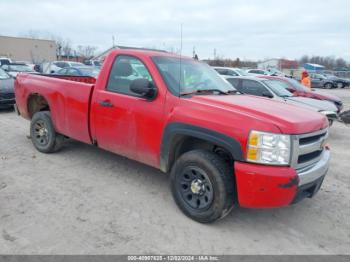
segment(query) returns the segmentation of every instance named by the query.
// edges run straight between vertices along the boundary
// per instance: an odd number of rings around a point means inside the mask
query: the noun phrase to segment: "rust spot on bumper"
[[[299,182],[299,180],[298,176],[295,177],[290,179],[288,183],[284,184],[280,184],[279,187],[282,188],[286,189],[288,188],[292,188],[293,186],[297,186]]]

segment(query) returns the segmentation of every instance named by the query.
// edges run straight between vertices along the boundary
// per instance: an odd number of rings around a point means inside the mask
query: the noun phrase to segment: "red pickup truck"
[[[235,89],[206,64],[184,57],[164,52],[126,49],[112,51],[107,57],[97,80],[81,77],[71,77],[18,74],[15,86],[17,109],[21,116],[31,121],[30,132],[33,144],[39,152],[50,153],[59,150],[67,137],[96,146],[157,168],[170,174],[171,191],[178,206],[190,218],[203,223],[212,222],[226,215],[236,205],[252,208],[273,208],[293,204],[306,197],[312,197],[319,189],[328,170],[330,155],[326,142],[328,135],[328,122],[324,116],[315,112],[263,98],[239,94]]]

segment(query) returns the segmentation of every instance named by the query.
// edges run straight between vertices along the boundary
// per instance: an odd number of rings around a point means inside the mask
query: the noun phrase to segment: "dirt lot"
[[[338,123],[332,127],[330,139],[333,155],[331,168],[320,192],[312,199],[307,199],[295,206],[271,210],[251,210],[238,208],[223,220],[211,225],[198,224],[185,217],[178,209],[173,201],[169,190],[167,176],[154,169],[93,147],[76,142],[71,142],[59,153],[48,155],[37,152],[27,138],[29,123],[9,111],[0,111],[0,253],[31,254],[137,254],[141,253],[204,254],[350,254],[350,128]],[[329,91],[345,99],[347,109],[350,109],[350,89]]]

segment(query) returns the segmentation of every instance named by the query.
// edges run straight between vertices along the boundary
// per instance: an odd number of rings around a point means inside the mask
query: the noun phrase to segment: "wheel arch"
[[[28,96],[27,101],[27,107],[28,115],[31,119],[32,118],[34,114],[40,111],[50,111],[50,106],[48,101],[45,96],[42,95],[38,93],[32,93]]]
[[[160,153],[160,169],[164,172],[168,172],[171,168],[177,158],[184,153],[194,149],[209,149],[210,146],[214,146],[224,150],[229,154],[233,161],[243,161],[243,155],[241,145],[237,140],[224,134],[208,129],[188,124],[176,122],[174,122],[167,125],[164,131],[162,141]]]

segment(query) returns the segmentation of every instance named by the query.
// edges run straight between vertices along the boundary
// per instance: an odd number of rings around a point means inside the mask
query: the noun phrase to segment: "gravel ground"
[[[348,147],[350,143],[350,128],[336,122],[331,130],[330,141],[333,154],[331,168],[319,193],[312,199],[307,199],[294,206],[270,210],[254,210],[237,208],[225,219],[210,225],[203,225],[190,220],[181,213],[172,199],[168,184],[167,176],[152,168],[96,148],[77,142],[69,142],[60,153],[46,155],[36,151],[28,138],[29,122],[17,116],[12,111],[0,111],[0,253],[7,254],[159,254],[350,254],[350,153]],[[350,89],[327,91],[343,98],[348,109],[350,109]]]

